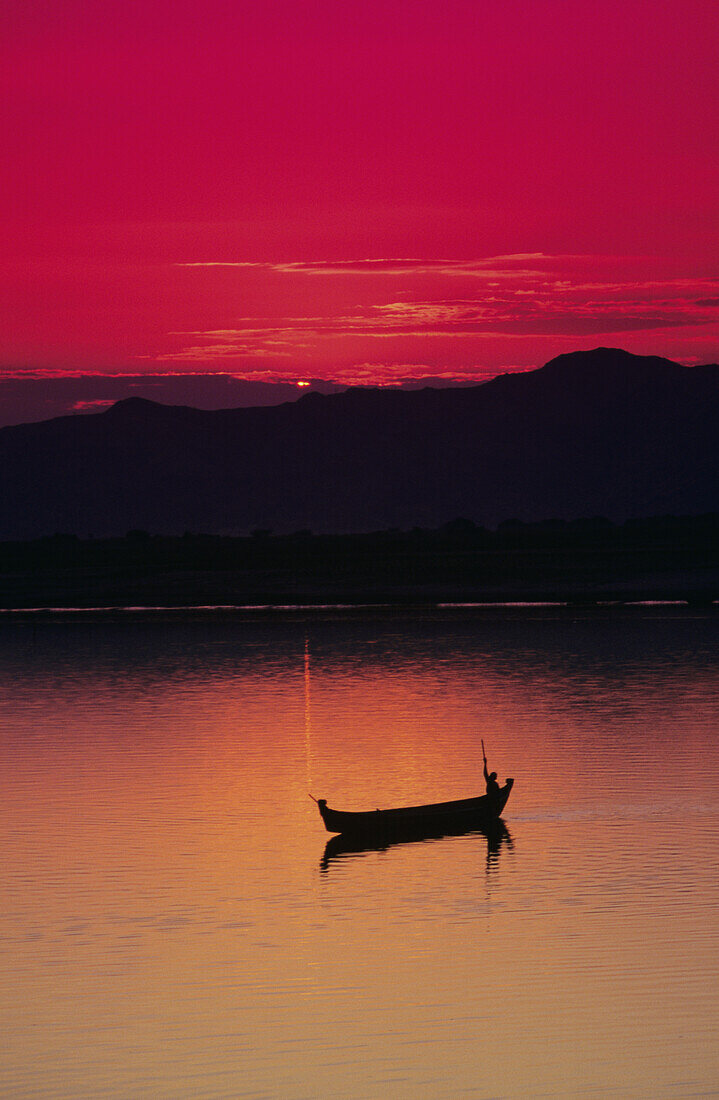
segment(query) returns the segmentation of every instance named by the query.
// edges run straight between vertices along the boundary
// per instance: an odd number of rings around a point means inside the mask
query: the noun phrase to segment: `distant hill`
[[[687,368],[668,360],[603,348],[560,356],[534,372],[501,376],[479,387],[408,391],[355,388],[336,395],[313,394],[281,406],[209,411],[162,405],[133,397],[100,414],[70,417],[0,429],[0,539],[29,538],[60,532],[102,537],[137,529],[170,534],[192,531],[241,534],[261,527],[277,531],[357,532],[388,528],[435,527],[458,516],[489,526],[512,517],[525,521],[602,515],[614,520],[672,513],[688,515],[719,510],[719,365]]]

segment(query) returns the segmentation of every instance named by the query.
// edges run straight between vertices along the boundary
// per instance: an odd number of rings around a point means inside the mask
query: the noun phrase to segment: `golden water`
[[[14,1098],[210,1098],[679,1097],[719,1094],[719,752],[719,613],[655,608],[576,613],[549,609],[426,616],[155,619],[6,621],[0,630],[2,894],[0,921],[0,1095]],[[508,833],[497,847],[479,833],[323,857],[327,838],[307,789],[339,808],[358,809],[466,797],[482,790],[480,738],[499,774],[517,779],[505,815]]]

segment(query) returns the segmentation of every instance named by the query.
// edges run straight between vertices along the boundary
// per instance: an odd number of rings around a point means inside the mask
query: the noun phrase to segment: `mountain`
[[[693,514],[719,510],[719,366],[685,367],[662,358],[635,356],[617,349],[599,349],[562,355],[533,372],[500,376],[480,387],[408,391],[355,388],[332,396],[315,393],[281,406],[209,411],[161,405],[139,398],[128,399],[97,415],[72,416],[0,430],[0,539],[29,538],[60,532],[106,536],[137,528],[159,533],[207,532],[244,533],[260,527],[274,530],[363,531],[392,527],[437,526],[459,515],[488,526],[508,518],[531,520],[602,515],[615,520],[668,513]]]

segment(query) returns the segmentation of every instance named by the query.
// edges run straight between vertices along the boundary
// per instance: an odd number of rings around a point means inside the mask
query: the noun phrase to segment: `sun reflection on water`
[[[3,840],[0,1011],[5,1038],[0,1093],[12,1097],[441,1096],[445,1095],[671,1097],[714,1088],[719,1076],[714,1030],[719,1010],[719,891],[716,878],[719,771],[715,737],[719,708],[716,662],[719,620],[677,613],[584,616],[546,609],[515,616],[277,620],[6,626],[0,631],[4,707],[0,811]],[[493,768],[517,778],[500,834],[479,833],[356,849],[328,837],[307,791],[357,810],[480,794],[482,737]]]

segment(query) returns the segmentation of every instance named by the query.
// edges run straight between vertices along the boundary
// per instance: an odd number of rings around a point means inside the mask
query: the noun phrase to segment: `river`
[[[0,1094],[18,1100],[283,1098],[603,1097],[650,1098],[719,1095],[719,751],[719,610],[681,607],[527,608],[266,614],[7,616],[0,622],[2,895],[0,918]],[[483,792],[481,739],[493,769],[516,778],[499,839],[477,833],[354,851],[333,851],[309,793],[340,809],[362,809],[460,798]]]

